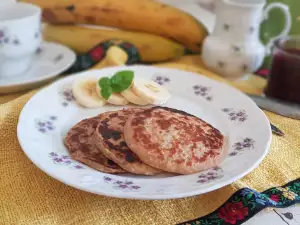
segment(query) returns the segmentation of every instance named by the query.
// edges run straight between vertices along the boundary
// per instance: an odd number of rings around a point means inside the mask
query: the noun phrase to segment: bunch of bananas
[[[40,6],[43,10],[43,20],[48,23],[44,30],[44,38],[48,41],[54,41],[68,46],[80,53],[86,52],[100,42],[115,39],[124,40],[134,45],[138,48],[142,62],[157,62],[164,61],[182,56],[186,49],[196,53],[200,52],[202,43],[207,34],[205,27],[190,15],[176,8],[161,3],[155,0],[128,0],[124,1],[116,0],[53,0],[49,1],[41,0],[20,0]],[[118,29],[109,29],[81,26],[82,24],[95,25],[117,28]]]

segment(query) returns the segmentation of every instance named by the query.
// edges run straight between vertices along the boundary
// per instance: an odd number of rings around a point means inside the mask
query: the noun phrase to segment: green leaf
[[[247,199],[245,198],[242,199],[243,205],[248,205],[249,203]]]
[[[218,219],[219,217],[217,213],[215,213],[211,215],[208,217],[211,219]]]
[[[131,86],[134,76],[134,72],[132,71],[119,71],[121,72],[117,72],[111,79],[111,83],[112,91],[114,92],[118,92],[118,93],[123,91],[127,89]]]
[[[209,222],[207,220],[201,221],[200,225],[201,224],[206,225],[209,225]]]
[[[247,204],[248,208],[250,208],[252,210],[254,210],[256,207],[256,202],[249,202],[248,206]]]
[[[235,196],[233,200],[234,203],[239,202],[241,201],[239,197],[237,196]]]
[[[249,193],[246,197],[247,199],[251,199],[253,195],[253,193]]]
[[[104,77],[102,78],[98,81],[98,85],[99,85],[101,89],[106,89],[104,88],[110,87],[111,83],[110,79],[108,77]]]
[[[101,88],[101,95],[104,99],[108,100],[112,93],[112,88],[109,86],[104,87],[106,88]]]
[[[219,225],[223,224],[224,220],[218,220],[217,223],[217,225]]]

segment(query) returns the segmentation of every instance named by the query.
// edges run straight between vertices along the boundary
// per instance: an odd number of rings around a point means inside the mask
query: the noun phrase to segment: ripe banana
[[[75,98],[78,103],[83,106],[87,108],[97,108],[102,106],[106,104],[106,101],[102,98],[96,93],[96,85],[99,81],[95,78],[90,78],[88,79],[84,79],[75,81],[72,86],[72,91]]]
[[[165,104],[169,99],[171,95],[165,88],[153,81],[143,79],[139,78],[135,78],[133,82],[132,87],[132,91],[138,96],[145,101],[146,101],[150,104],[159,105]]]
[[[128,42],[132,44],[138,48],[141,58],[142,62],[154,62],[165,61],[170,59],[179,57],[183,55],[185,50],[183,46],[175,42],[162,37],[150,34],[135,32],[131,32],[118,30],[114,30],[102,29],[78,26],[64,26],[46,25],[43,30],[44,40],[52,42],[57,42],[67,46],[80,53],[85,53],[95,46],[101,42],[113,39],[117,39]]]
[[[200,52],[202,43],[207,34],[207,31],[203,25],[190,15],[174,7],[166,5],[154,0],[128,0],[124,1],[118,0],[90,0],[86,1],[82,0],[53,0],[49,1],[43,0],[22,0],[20,1],[36,4],[43,8],[43,17],[45,21],[54,24],[85,24],[100,25],[114,27],[126,30],[147,32],[169,38],[177,41],[195,52]]]

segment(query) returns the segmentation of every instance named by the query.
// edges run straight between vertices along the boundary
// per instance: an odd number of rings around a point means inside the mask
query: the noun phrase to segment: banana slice
[[[108,100],[106,101],[109,103],[115,105],[126,105],[130,102],[120,94],[118,93],[112,93]],[[96,86],[97,94],[100,96],[98,97],[102,97],[101,94],[101,89],[98,84],[97,82]]]
[[[87,78],[89,79],[79,80],[75,81],[72,86],[72,91],[75,98],[78,103],[87,108],[96,108],[101,107],[106,104],[106,101],[97,94],[97,91],[95,87],[97,83],[98,82],[96,78]]]
[[[95,69],[104,68],[108,67],[121,65],[125,65],[128,59],[128,55],[127,54],[124,50],[119,47],[115,46],[111,46],[106,53],[106,57],[99,63],[92,68]]]
[[[120,93],[124,97],[130,102],[137,105],[146,105],[149,103],[138,96],[133,92],[131,88],[128,88],[128,89]]]
[[[165,88],[158,84],[153,81],[138,78],[133,80],[132,89],[134,93],[142,99],[146,101],[151,104],[157,105],[161,105],[166,103],[169,99],[171,95]]]

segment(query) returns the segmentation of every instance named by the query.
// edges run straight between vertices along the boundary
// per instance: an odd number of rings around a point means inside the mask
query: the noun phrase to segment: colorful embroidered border
[[[281,187],[272,188],[260,193],[248,188],[241,189],[231,196],[228,201],[215,211],[203,217],[193,220],[179,224],[180,225],[233,225],[239,225],[243,223],[248,220],[262,210],[268,207],[277,208],[284,208],[289,207],[295,204],[300,203],[300,178],[287,184]]]

